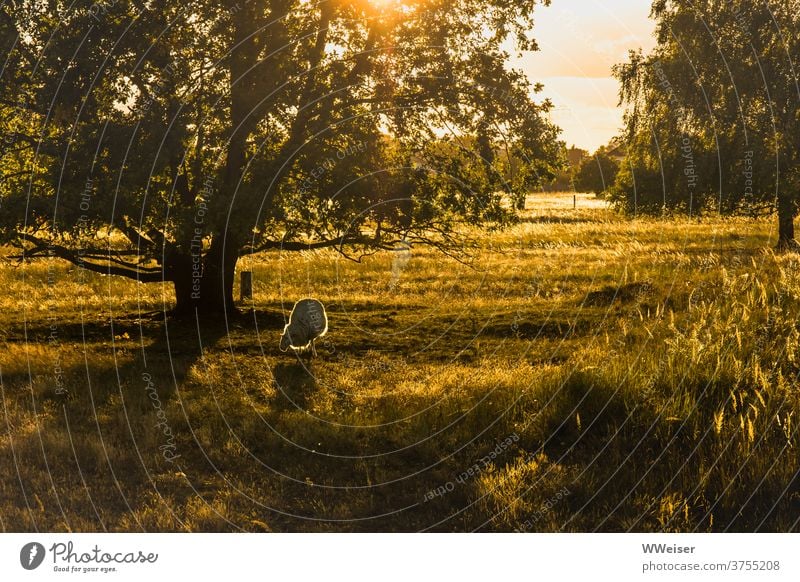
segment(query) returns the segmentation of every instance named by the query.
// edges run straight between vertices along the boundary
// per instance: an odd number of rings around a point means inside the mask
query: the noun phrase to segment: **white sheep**
[[[323,304],[315,299],[308,298],[297,301],[293,308],[289,320],[283,331],[280,342],[280,349],[285,352],[290,348],[296,352],[303,353],[310,348],[314,356],[317,356],[314,344],[315,340],[325,335],[328,330],[327,316]]]

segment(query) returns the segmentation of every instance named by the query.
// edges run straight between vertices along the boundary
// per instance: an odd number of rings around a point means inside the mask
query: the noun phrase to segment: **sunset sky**
[[[563,129],[562,138],[569,144],[593,151],[618,133],[623,114],[618,107],[618,85],[611,75],[611,67],[616,63],[625,61],[629,49],[643,48],[647,51],[655,45],[653,37],[654,23],[648,19],[651,4],[649,0],[554,0],[550,7],[540,7],[534,31],[541,50],[537,53],[527,53],[520,59],[515,59],[514,65],[523,69],[533,82],[541,81],[546,87],[541,95],[551,98],[555,106],[552,116],[553,121]]]

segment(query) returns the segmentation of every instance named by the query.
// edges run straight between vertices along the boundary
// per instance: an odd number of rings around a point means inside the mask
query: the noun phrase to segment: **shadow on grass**
[[[276,393],[270,404],[277,410],[290,410],[294,409],[307,410],[309,400],[317,390],[317,381],[314,375],[312,365],[309,360],[299,360],[291,363],[279,363],[273,370],[276,387]]]
[[[277,320],[274,313],[250,312],[229,320],[176,321],[158,312],[95,319],[50,321],[45,319],[30,320],[5,330],[3,339],[19,353],[19,363],[11,360],[1,376],[6,417],[34,429],[9,431],[9,440],[0,447],[0,465],[13,468],[11,477],[0,489],[0,513],[4,514],[2,529],[9,531],[102,531],[106,529],[175,531],[185,527],[180,510],[160,499],[162,490],[177,498],[192,499],[194,489],[178,478],[197,454],[181,415],[184,391],[193,389],[189,373],[208,350],[217,350],[221,340],[235,329],[273,328]],[[149,510],[157,517],[146,517]],[[177,399],[180,406],[169,405]]]

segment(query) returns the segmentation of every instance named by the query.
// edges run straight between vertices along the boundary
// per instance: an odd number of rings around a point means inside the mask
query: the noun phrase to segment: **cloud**
[[[513,62],[513,66],[523,69],[532,81],[545,83],[544,96],[550,97],[558,109],[552,117],[564,130],[563,137],[567,142],[591,149],[608,142],[620,129],[622,113],[617,108],[617,85],[611,74],[613,65],[625,61],[629,50],[641,48],[647,52],[656,44],[653,35],[654,24],[649,19],[649,2],[642,0],[560,0],[549,7],[539,7],[533,35],[539,44],[540,52],[525,53]]]
[[[622,124],[622,110],[616,107],[618,100],[618,85],[615,79],[610,77],[598,78],[574,77],[551,77],[542,79],[545,87],[540,95],[551,100],[555,107],[551,114],[551,120],[563,129],[562,138],[570,145],[574,144],[591,151],[596,150],[599,146],[607,144],[611,138],[617,135]]]

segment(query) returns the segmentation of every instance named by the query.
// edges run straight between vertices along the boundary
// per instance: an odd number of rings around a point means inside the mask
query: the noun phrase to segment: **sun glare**
[[[384,12],[389,11],[405,12],[414,4],[413,0],[367,0],[370,5],[379,10]]]

